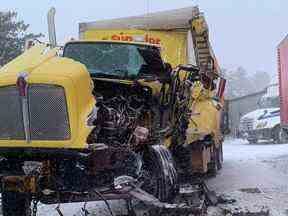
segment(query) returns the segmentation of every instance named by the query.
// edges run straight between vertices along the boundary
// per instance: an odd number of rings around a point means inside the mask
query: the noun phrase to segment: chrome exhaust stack
[[[52,47],[56,47],[57,45],[56,35],[55,18],[56,10],[53,6],[48,12],[47,16],[48,24],[48,28],[49,42],[51,46]]]

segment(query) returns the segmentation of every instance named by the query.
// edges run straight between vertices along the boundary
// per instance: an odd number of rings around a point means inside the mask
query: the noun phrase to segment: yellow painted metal
[[[192,23],[192,27],[195,31],[196,33],[200,35],[201,34],[202,34],[208,30],[208,27],[204,17],[203,16],[199,16],[199,17],[193,19]]]
[[[4,67],[0,73],[0,86],[16,85],[18,73],[25,71],[29,73],[28,80],[28,84],[49,84],[62,86],[65,90],[67,102],[70,126],[71,128],[71,139],[63,141],[54,141],[32,140],[29,144],[24,140],[0,140],[0,147],[21,147],[44,148],[68,148],[81,149],[86,148],[86,139],[93,128],[87,126],[86,124],[87,118],[95,104],[95,100],[92,94],[93,86],[89,73],[84,65],[70,59],[59,57],[56,56],[55,50],[53,50],[42,52],[46,49],[42,46],[32,48]]]
[[[220,75],[220,67],[218,63],[217,59],[211,46],[209,38],[209,29],[203,14],[192,19],[191,23],[192,33],[194,40],[195,52],[196,50],[198,61],[198,66],[205,65],[205,67],[212,57],[213,61],[213,67],[212,72],[216,75]],[[206,69],[207,71],[205,72],[210,72]]]
[[[51,49],[45,45],[38,45],[31,48],[1,68],[0,71],[1,74],[8,72],[9,72],[9,74],[15,73],[19,73],[19,71],[24,71],[29,72],[44,62],[50,59],[55,56],[56,56],[58,50],[57,48],[53,49]]]
[[[215,92],[205,89],[200,82],[194,84],[194,85],[191,89],[192,94],[191,97],[190,109],[192,114],[189,123],[188,128],[186,132],[186,144],[190,144],[194,142],[204,136],[210,134],[214,137],[215,144],[218,146],[221,142],[220,131],[220,120],[221,110],[219,110],[219,102],[213,99]]]
[[[160,45],[162,49],[162,56],[165,61],[171,63],[173,67],[175,67],[180,64],[187,64],[187,31],[148,31],[131,29],[108,30],[110,29],[104,30],[90,29],[85,32],[83,36],[84,40],[91,40],[110,41],[112,40],[117,41],[130,42],[134,42],[140,39],[144,42],[149,43],[156,45]]]

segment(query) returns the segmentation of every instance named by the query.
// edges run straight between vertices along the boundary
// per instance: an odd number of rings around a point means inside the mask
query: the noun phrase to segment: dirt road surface
[[[228,201],[236,201],[235,203],[229,204],[222,204],[214,208],[209,208],[208,216],[235,215],[247,215],[248,211],[252,215],[264,216],[268,214],[274,216],[288,216],[288,144],[277,145],[269,143],[249,144],[245,140],[226,139],[224,146],[224,156],[225,160],[223,168],[217,178],[208,180],[208,184],[212,189],[216,191],[218,195],[223,194]],[[81,210],[83,203],[69,204],[61,205],[60,208],[65,216],[74,216],[84,215]],[[97,215],[102,216],[109,215],[106,206],[101,202],[92,202],[87,205],[88,212],[90,212],[89,216]],[[38,214],[42,216],[59,216],[55,209],[55,205],[46,206],[40,204]],[[115,214],[125,213],[125,204],[122,202],[113,202],[112,207]],[[245,212],[247,214],[240,214]]]

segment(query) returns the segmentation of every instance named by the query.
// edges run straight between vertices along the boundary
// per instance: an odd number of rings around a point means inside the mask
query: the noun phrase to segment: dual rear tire
[[[211,161],[208,165],[208,176],[213,177],[215,177],[216,176],[218,171],[222,169],[223,157],[223,150],[222,145],[221,145],[213,151],[213,155],[212,156]]]

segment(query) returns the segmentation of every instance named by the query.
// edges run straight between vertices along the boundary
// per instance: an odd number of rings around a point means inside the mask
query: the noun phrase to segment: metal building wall
[[[244,115],[258,108],[258,102],[262,96],[266,93],[266,90],[259,92],[249,95],[234,99],[228,100],[228,109],[229,127],[231,135],[236,135],[236,131],[238,128],[240,122],[240,118]]]

